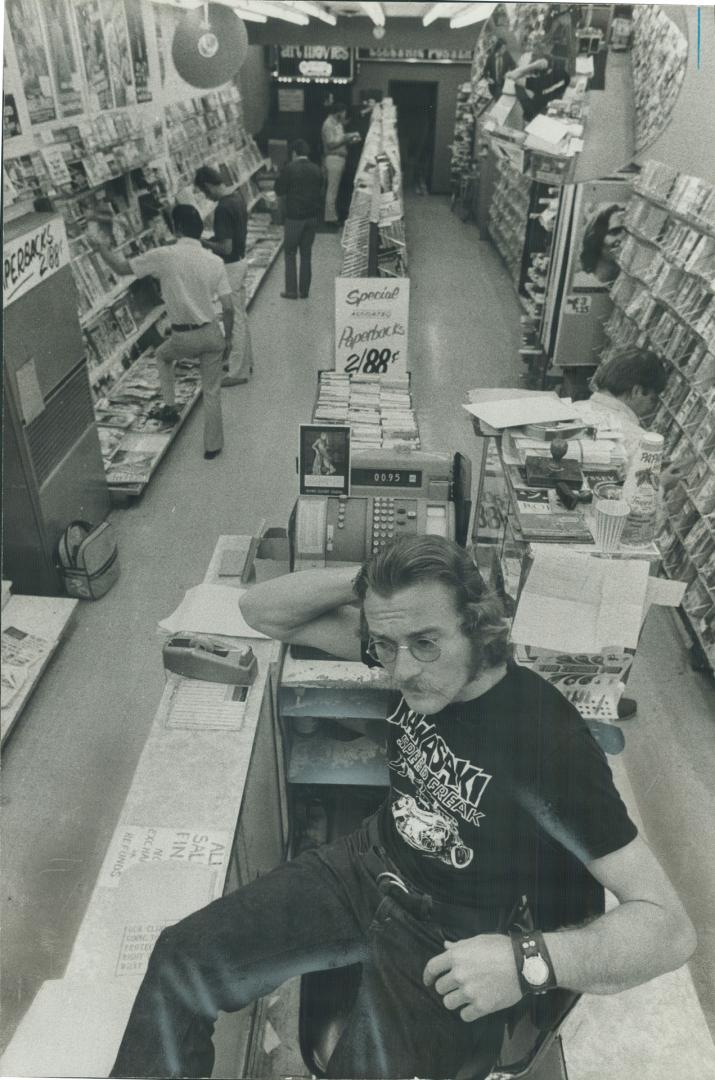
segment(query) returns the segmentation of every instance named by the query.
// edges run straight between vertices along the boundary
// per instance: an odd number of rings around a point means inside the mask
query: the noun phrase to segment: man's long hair
[[[509,626],[502,600],[486,586],[469,553],[454,542],[436,535],[406,535],[394,541],[364,563],[354,583],[354,591],[363,606],[368,589],[382,597],[389,597],[401,590],[420,584],[440,583],[451,591],[463,633],[472,643],[473,667],[477,671],[504,663],[510,652],[507,641]],[[367,638],[368,630],[363,613],[361,617],[363,637]]]

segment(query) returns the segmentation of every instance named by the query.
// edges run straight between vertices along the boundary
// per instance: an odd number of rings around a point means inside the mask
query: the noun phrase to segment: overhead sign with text
[[[359,47],[358,52],[359,61],[388,62],[459,64],[471,64],[473,57],[473,50],[464,48],[431,48],[425,47],[409,48],[387,47]]]
[[[336,45],[313,45],[293,44],[276,46],[274,59],[273,76],[280,81],[330,81],[347,82],[353,80],[353,50],[348,47]]]
[[[406,375],[408,358],[409,278],[336,278],[336,332],[335,369],[357,378]]]

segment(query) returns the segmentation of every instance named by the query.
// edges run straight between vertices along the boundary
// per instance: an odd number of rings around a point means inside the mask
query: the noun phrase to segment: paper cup
[[[630,511],[629,504],[622,499],[615,500],[607,497],[607,499],[597,499],[594,505],[596,542],[603,552],[615,552],[619,547],[625,524]]]

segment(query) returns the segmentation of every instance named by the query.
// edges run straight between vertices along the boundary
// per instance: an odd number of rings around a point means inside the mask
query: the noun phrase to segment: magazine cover
[[[145,33],[141,7],[141,0],[124,0],[124,5],[132,61],[136,98],[139,103],[153,100],[149,84],[149,68]]]
[[[133,104],[136,100],[131,52],[123,4],[110,0],[101,0],[101,9],[106,53],[114,99],[114,103],[117,108]]]
[[[53,95],[46,50],[43,41],[38,9],[35,0],[7,0],[6,9],[31,124],[43,123],[57,118],[56,102]]]
[[[53,80],[60,118],[81,114],[83,107],[80,69],[73,42],[67,0],[42,0],[42,11],[47,41],[51,74]]]
[[[75,0],[75,12],[92,112],[113,108],[113,101],[109,69],[102,26],[102,19],[98,0]]]

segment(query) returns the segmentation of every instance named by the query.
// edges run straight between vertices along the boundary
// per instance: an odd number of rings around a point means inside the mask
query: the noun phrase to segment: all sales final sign
[[[407,375],[408,351],[409,278],[382,279],[378,278],[336,278],[336,322],[335,369],[357,378],[379,375]]]

